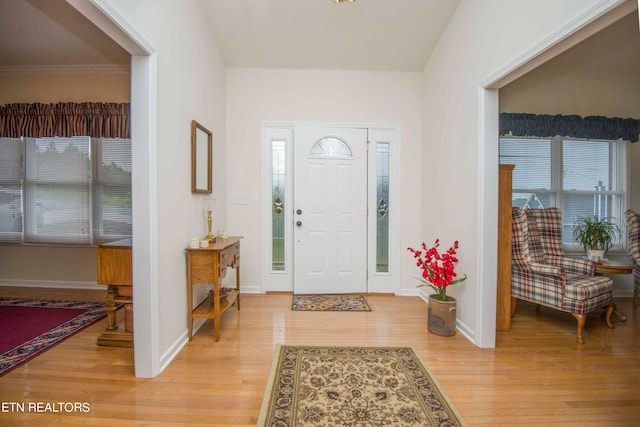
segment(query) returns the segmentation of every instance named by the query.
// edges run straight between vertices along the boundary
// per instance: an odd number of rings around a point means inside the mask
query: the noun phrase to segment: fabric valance
[[[620,139],[637,143],[640,137],[640,120],[628,118],[611,118],[600,116],[591,116],[583,117],[576,115],[542,115],[522,113],[500,113],[499,122],[500,136],[510,135],[523,137],[527,136],[544,137],[562,136],[578,138],[613,140]]]
[[[67,102],[65,103],[48,104],[34,103],[17,103],[0,106],[0,137],[53,137],[89,136],[95,138],[130,138],[130,103],[75,103]]]

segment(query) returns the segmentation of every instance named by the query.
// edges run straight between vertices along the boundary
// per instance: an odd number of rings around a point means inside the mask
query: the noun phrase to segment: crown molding
[[[46,65],[24,66],[0,66],[0,75],[61,75],[100,74],[130,74],[130,64],[108,65],[98,65]]]

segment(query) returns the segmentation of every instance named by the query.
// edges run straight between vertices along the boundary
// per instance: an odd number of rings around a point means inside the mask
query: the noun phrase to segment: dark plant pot
[[[450,296],[446,296],[446,301],[441,301],[436,299],[435,295],[429,295],[428,302],[428,330],[433,333],[442,336],[454,336],[456,332],[456,299]]]

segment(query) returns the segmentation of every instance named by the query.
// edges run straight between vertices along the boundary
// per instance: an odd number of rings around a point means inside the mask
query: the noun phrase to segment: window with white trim
[[[131,204],[131,141],[127,139],[102,139],[80,136],[65,138],[56,137],[44,138],[0,138],[0,241],[20,243],[69,244],[90,245],[131,236],[132,221]]]
[[[513,175],[512,203],[514,207],[533,208],[560,207],[563,218],[563,242],[567,245],[573,244],[572,231],[577,219],[581,217],[593,217],[614,219],[619,225],[623,224],[627,201],[627,141],[603,141],[556,137],[552,138],[528,138],[506,137],[500,139],[500,164],[515,164]]]

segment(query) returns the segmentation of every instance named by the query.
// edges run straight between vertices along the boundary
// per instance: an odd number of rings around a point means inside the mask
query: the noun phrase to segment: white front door
[[[367,289],[367,129],[351,128],[331,128],[307,126],[296,126],[294,132],[294,204],[293,208],[294,234],[294,290],[296,294],[315,293],[319,294],[338,293],[365,293]]]

